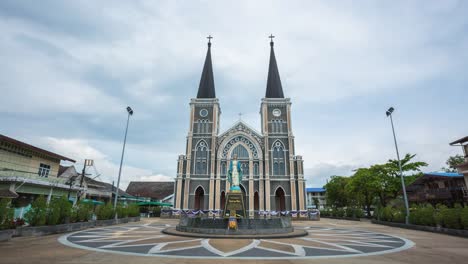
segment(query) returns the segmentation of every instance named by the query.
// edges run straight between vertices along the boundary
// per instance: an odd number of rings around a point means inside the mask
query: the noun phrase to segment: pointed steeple
[[[197,98],[214,98],[216,97],[215,93],[215,89],[213,73],[211,55],[211,35],[207,37],[208,39],[208,48],[206,57],[202,74],[200,81],[199,88],[197,96]]]
[[[266,93],[265,97],[268,98],[284,98],[284,96],[282,86],[278,69],[274,51],[274,44],[273,40],[274,36],[272,35],[268,37],[271,39],[270,44],[271,47],[270,58],[268,74],[267,85]]]

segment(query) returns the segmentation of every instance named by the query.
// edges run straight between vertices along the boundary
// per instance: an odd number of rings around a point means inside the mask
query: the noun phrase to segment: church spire
[[[211,55],[211,39],[214,38],[210,35],[207,37],[208,41],[208,48],[206,57],[202,74],[200,81],[199,88],[197,96],[197,98],[214,98],[216,97],[215,93],[215,89],[213,73]]]
[[[267,85],[266,93],[265,97],[268,98],[284,98],[284,96],[282,86],[278,69],[276,60],[273,45],[274,47],[274,43],[273,40],[274,36],[270,34],[269,38],[271,39],[270,44],[271,47],[270,58],[268,74]]]

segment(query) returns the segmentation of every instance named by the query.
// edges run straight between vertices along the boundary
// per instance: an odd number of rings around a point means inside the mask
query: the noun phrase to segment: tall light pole
[[[392,129],[396,151],[398,162],[399,169],[402,187],[403,194],[405,205],[406,213],[405,220],[405,224],[409,224],[409,213],[410,215],[408,201],[407,197],[405,184],[402,170],[401,161],[399,156],[399,152],[397,142],[394,128],[392,116],[394,109],[393,107],[390,107],[386,112],[387,117],[390,117]]]
[[[126,142],[127,133],[128,129],[129,121],[130,116],[133,115],[133,111],[131,107],[129,105],[127,108],[128,116],[127,120],[125,133],[123,147],[122,151],[120,164],[116,189],[114,203],[114,210],[116,209],[119,191],[119,187],[121,175],[122,166],[123,162],[124,155]],[[116,216],[117,218],[117,213]]]

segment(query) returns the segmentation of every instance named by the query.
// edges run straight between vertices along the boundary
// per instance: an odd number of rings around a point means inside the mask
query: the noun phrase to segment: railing
[[[0,181],[12,181],[21,182],[29,180],[33,181],[44,182],[50,184],[67,184],[67,179],[54,177],[41,177],[36,173],[35,173],[24,171],[15,170],[6,168],[0,168]]]

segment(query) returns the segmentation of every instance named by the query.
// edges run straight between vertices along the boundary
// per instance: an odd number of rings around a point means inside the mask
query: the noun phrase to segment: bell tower
[[[260,112],[262,125],[261,130],[264,137],[264,146],[265,150],[264,157],[264,180],[265,210],[269,211],[288,210],[296,211],[299,210],[305,210],[304,195],[304,181],[303,174],[297,164],[298,157],[302,160],[301,156],[295,157],[294,140],[294,136],[292,131],[291,112],[291,103],[290,98],[285,98],[280,77],[274,50],[273,34],[270,37],[270,57],[267,84],[266,92],[265,96],[262,100]],[[290,195],[281,195],[285,193]]]
[[[197,97],[192,99],[190,103],[190,118],[189,131],[187,137],[186,155],[179,155],[178,170],[176,183],[177,193],[175,205],[175,209],[195,209],[212,210],[214,205],[214,186],[216,150],[216,138],[219,132],[219,119],[221,112],[218,99],[216,98],[211,55],[211,41],[212,37],[208,35],[208,48],[200,82]]]

